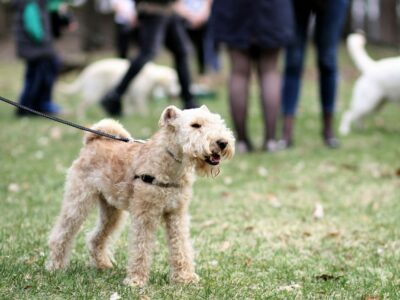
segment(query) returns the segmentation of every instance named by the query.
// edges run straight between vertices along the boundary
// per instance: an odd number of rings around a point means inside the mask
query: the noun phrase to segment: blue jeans
[[[55,111],[52,111],[53,107],[52,102],[52,91],[58,72],[58,63],[56,57],[48,57],[26,61],[26,67],[24,87],[20,97],[20,104],[36,110],[44,112],[55,113]],[[18,110],[18,113],[23,114],[24,111]]]
[[[315,14],[315,35],[314,40],[317,52],[317,61],[319,73],[319,92],[322,111],[328,113],[334,113],[336,95],[337,81],[337,47],[346,15],[348,4],[348,0],[327,0],[323,7],[317,7],[307,0],[292,0],[294,6],[296,21],[296,39],[294,43],[286,49],[286,57],[282,97],[282,111],[284,116],[291,116],[295,115],[297,107],[300,90],[301,80],[306,49],[308,28],[311,16]]]

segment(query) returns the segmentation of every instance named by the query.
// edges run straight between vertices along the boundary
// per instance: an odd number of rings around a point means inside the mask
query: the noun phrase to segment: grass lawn
[[[15,119],[12,108],[0,102],[0,299],[109,299],[115,293],[124,299],[400,299],[400,107],[392,103],[366,121],[363,128],[352,132],[349,137],[343,138],[341,150],[328,150],[321,144],[319,107],[316,89],[316,77],[311,57],[308,62],[296,131],[296,147],[287,151],[274,154],[262,152],[236,156],[232,161],[222,166],[222,173],[215,179],[201,178],[196,182],[190,211],[192,217],[191,234],[196,254],[197,272],[202,278],[200,284],[191,286],[171,285],[168,280],[168,258],[163,229],[159,230],[149,284],[143,290],[132,289],[121,284],[125,274],[128,233],[126,229],[115,245],[116,263],[114,270],[98,271],[88,266],[88,257],[83,235],[94,226],[96,214],[95,210],[78,236],[69,267],[64,271],[50,274],[43,268],[47,255],[47,235],[55,220],[62,198],[65,171],[77,155],[82,143],[82,132],[41,118]],[[155,131],[161,110],[168,104],[165,100],[151,103],[150,117],[135,116],[125,117],[120,120],[135,137],[145,138]],[[23,68],[20,62],[3,59],[0,63],[0,95],[16,100],[20,88]],[[353,84],[358,73],[343,50],[340,57],[341,73],[338,107],[339,115],[347,106]],[[260,145],[262,140],[262,126],[257,89],[252,90],[249,129],[255,145]],[[225,88],[222,83],[217,101],[204,100],[210,109],[223,115],[230,124]],[[99,107],[91,107],[86,125],[93,123],[105,116]],[[396,54],[390,50],[370,47],[371,54],[376,58]],[[63,107],[71,109],[80,101],[75,97],[63,99],[58,100]],[[321,204],[325,211],[323,219],[315,220],[312,212],[317,203]]]

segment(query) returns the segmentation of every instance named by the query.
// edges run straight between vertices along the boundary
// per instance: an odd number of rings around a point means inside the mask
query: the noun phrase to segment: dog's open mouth
[[[219,154],[213,153],[215,154],[213,154],[205,159],[205,161],[209,164],[214,165],[218,165],[220,161],[221,158]]]

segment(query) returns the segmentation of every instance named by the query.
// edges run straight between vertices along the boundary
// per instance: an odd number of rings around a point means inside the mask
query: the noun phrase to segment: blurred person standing
[[[136,6],[138,15],[139,27],[139,52],[131,62],[128,69],[117,86],[106,94],[101,101],[101,105],[106,112],[111,115],[121,115],[122,111],[122,96],[126,91],[130,83],[146,63],[150,61],[157,55],[161,48],[163,42],[173,55],[176,68],[181,89],[181,96],[184,108],[192,108],[197,106],[190,90],[191,80],[189,69],[188,60],[187,37],[181,21],[178,16],[180,10],[177,4],[178,0],[136,0]]]
[[[286,56],[282,102],[283,124],[283,136],[281,145],[284,147],[289,147],[293,145],[293,130],[296,111],[299,97],[304,60],[306,50],[308,29],[312,16],[315,16],[315,33],[314,41],[317,52],[317,64],[319,72],[319,94],[321,106],[322,122],[322,137],[325,145],[330,148],[336,148],[340,145],[335,137],[333,125],[335,103],[337,88],[337,48],[345,19],[348,5],[348,0],[291,0],[294,8],[296,24],[296,34],[295,43],[289,46],[286,50]]]
[[[115,41],[116,49],[118,57],[123,58],[127,58],[128,54],[129,46],[132,40],[137,40],[137,31],[134,29],[137,25],[137,17],[135,7],[135,0],[111,0],[111,5],[113,9],[114,13],[114,20],[116,29],[115,36]]]
[[[183,12],[182,16],[185,22],[185,26],[194,49],[195,49],[198,68],[198,73],[203,76],[206,75],[207,68],[215,68],[216,53],[215,48],[211,46],[213,42],[209,28],[209,19],[212,0],[181,0],[181,8]],[[207,49],[210,45],[211,49]]]
[[[24,85],[19,102],[21,104],[44,113],[56,114],[60,112],[59,106],[52,102],[52,91],[58,72],[58,65],[53,44],[48,9],[46,0],[12,0],[12,5],[15,11],[14,22],[14,34],[16,42],[16,47],[17,55],[25,61],[26,67]],[[16,115],[19,116],[29,115],[29,113],[21,109],[17,109]]]
[[[286,46],[292,41],[294,23],[291,0],[218,0],[213,2],[212,21],[215,38],[227,45],[229,54],[231,67],[229,85],[229,94],[230,108],[237,137],[237,152],[246,152],[254,149],[246,132],[248,105],[248,98],[251,73],[253,63],[257,72],[261,97],[261,103],[264,121],[264,136],[263,149],[269,151],[275,151],[279,149],[276,140],[276,124],[281,100],[280,89],[281,76],[278,70],[278,60],[280,49]]]

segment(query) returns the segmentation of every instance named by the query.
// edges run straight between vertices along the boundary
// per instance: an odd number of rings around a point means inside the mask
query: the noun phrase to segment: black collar
[[[154,176],[146,174],[141,174],[143,175],[135,175],[133,180],[140,179],[145,183],[153,185],[164,188],[179,188],[182,186],[176,183],[166,183],[158,181]]]

